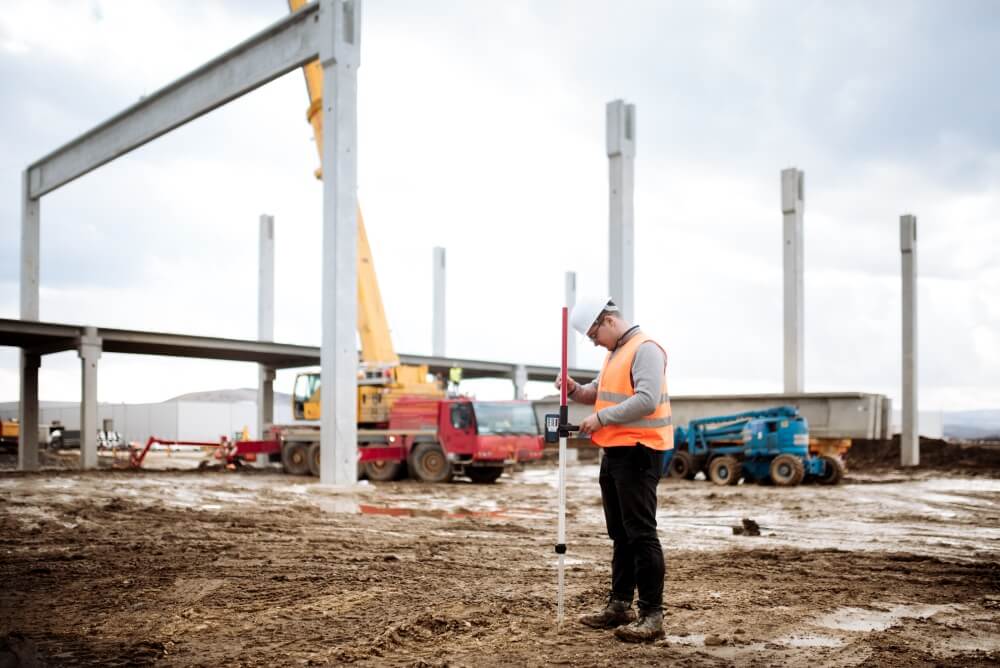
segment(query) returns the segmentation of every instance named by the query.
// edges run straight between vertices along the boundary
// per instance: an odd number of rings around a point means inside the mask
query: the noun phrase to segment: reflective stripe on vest
[[[593,442],[601,447],[630,446],[640,443],[657,450],[668,450],[673,448],[674,436],[670,403],[665,368],[664,370],[659,403],[654,411],[640,419],[624,424],[605,425],[592,435]],[[624,343],[614,356],[609,353],[605,360],[600,377],[595,407],[597,411],[620,404],[635,395],[631,377],[632,364],[639,346],[651,339],[640,332]]]

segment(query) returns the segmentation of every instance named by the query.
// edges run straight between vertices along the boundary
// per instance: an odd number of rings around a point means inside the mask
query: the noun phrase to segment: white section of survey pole
[[[97,382],[98,362],[101,356],[102,344],[95,327],[85,327],[79,341],[78,355],[81,361],[81,379],[82,383],[80,425],[80,467],[85,470],[97,468],[98,403],[97,398]]]
[[[900,244],[902,267],[902,421],[900,448],[902,466],[919,466],[918,395],[917,346],[917,216],[907,214],[900,217]]]
[[[358,355],[356,343],[357,311],[357,69],[360,63],[361,0],[320,0],[320,60],[323,70],[323,190],[321,398],[321,483],[346,486],[357,484],[357,387]]]
[[[432,355],[441,357],[445,356],[446,289],[446,258],[445,247],[434,247],[433,252],[433,310]]]
[[[260,215],[259,242],[258,320],[258,340],[268,342],[274,341],[274,218],[270,215]],[[257,439],[264,439],[265,430],[273,423],[273,382],[275,378],[275,370],[264,365],[259,365],[257,403]]]
[[[575,305],[576,299],[576,273],[571,271],[565,272],[565,305],[571,314]],[[572,334],[568,336],[567,347],[567,363],[569,368],[576,368],[576,337]]]
[[[23,350],[20,353],[20,383],[18,470],[36,471],[39,467],[38,446],[39,405],[38,398],[38,378],[41,359],[40,355],[29,353]]]
[[[38,321],[39,315],[40,219],[40,200],[30,196],[31,187],[29,170],[25,170],[22,175],[20,274],[20,319]],[[21,350],[20,355],[18,465],[18,470],[36,470],[38,466],[38,423],[39,419],[38,376],[41,356]]]
[[[785,393],[800,393],[804,391],[804,255],[803,232],[804,197],[804,172],[795,168],[788,168],[781,171],[781,205],[783,217],[783,304],[784,316],[783,335],[784,339],[783,370]]]
[[[609,292],[627,322],[633,322],[634,300],[634,161],[636,145],[636,113],[634,104],[626,104],[620,99],[606,104],[606,145],[609,162]]]

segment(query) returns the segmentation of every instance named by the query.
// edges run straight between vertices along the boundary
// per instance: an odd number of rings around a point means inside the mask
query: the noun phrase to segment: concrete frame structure
[[[576,302],[576,273],[571,271],[565,272],[565,305],[570,313]],[[575,332],[570,331],[567,337],[567,363],[568,367],[575,367],[577,355],[577,344]]]
[[[902,376],[901,411],[902,415],[900,453],[902,466],[918,466],[920,461],[920,455],[918,423],[919,417],[918,409],[917,298],[917,216],[907,214],[900,217],[900,235],[902,294]]]
[[[615,100],[606,105],[606,146],[609,164],[609,294],[619,307],[626,320],[632,323],[634,314],[634,161],[636,146],[636,113],[634,104],[627,104],[622,100]]]
[[[432,352],[433,356],[444,356],[446,344],[446,253],[444,247],[433,247],[433,297]]]
[[[265,342],[274,341],[274,217],[269,215],[260,215],[259,243],[258,316],[258,340]],[[276,375],[275,369],[264,365],[258,365],[257,430],[258,438],[264,438],[265,429],[274,422],[274,396],[273,385]]]
[[[783,376],[785,393],[795,394],[804,392],[804,254],[803,231],[804,197],[804,172],[795,168],[788,168],[781,171],[781,204],[783,219]]]
[[[22,178],[20,319],[36,322],[39,318],[40,198],[67,183],[212,110],[318,58],[323,68],[325,90],[337,93],[326,96],[322,110],[327,139],[322,153],[326,167],[323,192],[322,378],[325,386],[336,390],[323,393],[321,483],[354,484],[356,473],[356,371],[355,328],[357,304],[356,287],[356,168],[357,74],[360,50],[360,0],[319,0],[284,18],[173,83],[152,94],[97,127],[28,166]],[[37,469],[38,356],[22,350],[21,379],[20,468]],[[86,333],[77,343],[83,370],[82,416],[95,416],[97,359],[93,351],[101,345]],[[80,460],[84,468],[93,465],[86,451]],[[92,426],[84,419],[82,429]]]

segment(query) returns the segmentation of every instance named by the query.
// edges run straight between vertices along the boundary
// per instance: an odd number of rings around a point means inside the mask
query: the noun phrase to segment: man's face
[[[598,319],[587,332],[587,336],[595,346],[604,347],[610,351],[617,340],[614,336],[611,325],[611,316],[605,315]]]

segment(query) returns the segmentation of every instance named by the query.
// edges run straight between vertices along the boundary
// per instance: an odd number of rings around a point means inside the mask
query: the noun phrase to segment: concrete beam
[[[37,198],[234,99],[247,93],[316,58],[319,52],[319,34],[316,20],[319,9],[317,3],[310,3],[166,87],[145,97],[124,111],[34,163],[28,169],[30,176],[29,196]]]
[[[357,304],[357,70],[360,64],[361,0],[320,0],[320,62],[323,69],[323,196],[321,382],[321,484],[354,485],[357,479],[357,383],[358,357],[356,344]]]
[[[446,260],[445,248],[435,247],[433,251],[433,317],[432,352],[434,356],[445,356],[446,328]]]
[[[274,394],[273,383],[277,374],[274,369],[261,365],[259,365],[259,378],[257,400],[257,439],[264,439],[266,430],[274,423]]]
[[[783,257],[784,277],[783,281],[784,339],[783,360],[784,392],[789,393],[800,393],[804,391],[804,262],[803,225],[804,203],[804,172],[795,168],[789,168],[781,171],[781,201],[783,220]]]
[[[918,466],[920,461],[918,419],[917,318],[917,216],[907,214],[900,217],[900,245],[902,266],[902,423],[900,449],[902,466]]]
[[[99,428],[98,419],[97,380],[98,363],[102,350],[101,340],[97,334],[97,329],[93,327],[85,327],[79,342],[79,357],[81,361],[81,378],[82,382],[80,432],[80,467],[85,470],[97,468],[97,433]]]
[[[20,382],[19,417],[18,470],[34,471],[39,468],[38,445],[39,410],[38,389],[38,380],[41,357],[22,350],[20,354]]]
[[[565,305],[571,313],[576,301],[576,272],[565,272]],[[568,367],[576,367],[577,347],[576,335],[573,330],[570,330],[567,337],[567,363]]]
[[[609,163],[609,292],[627,321],[632,322],[634,314],[634,161],[636,146],[636,113],[634,104],[626,104],[620,99],[606,104],[606,144]]]

